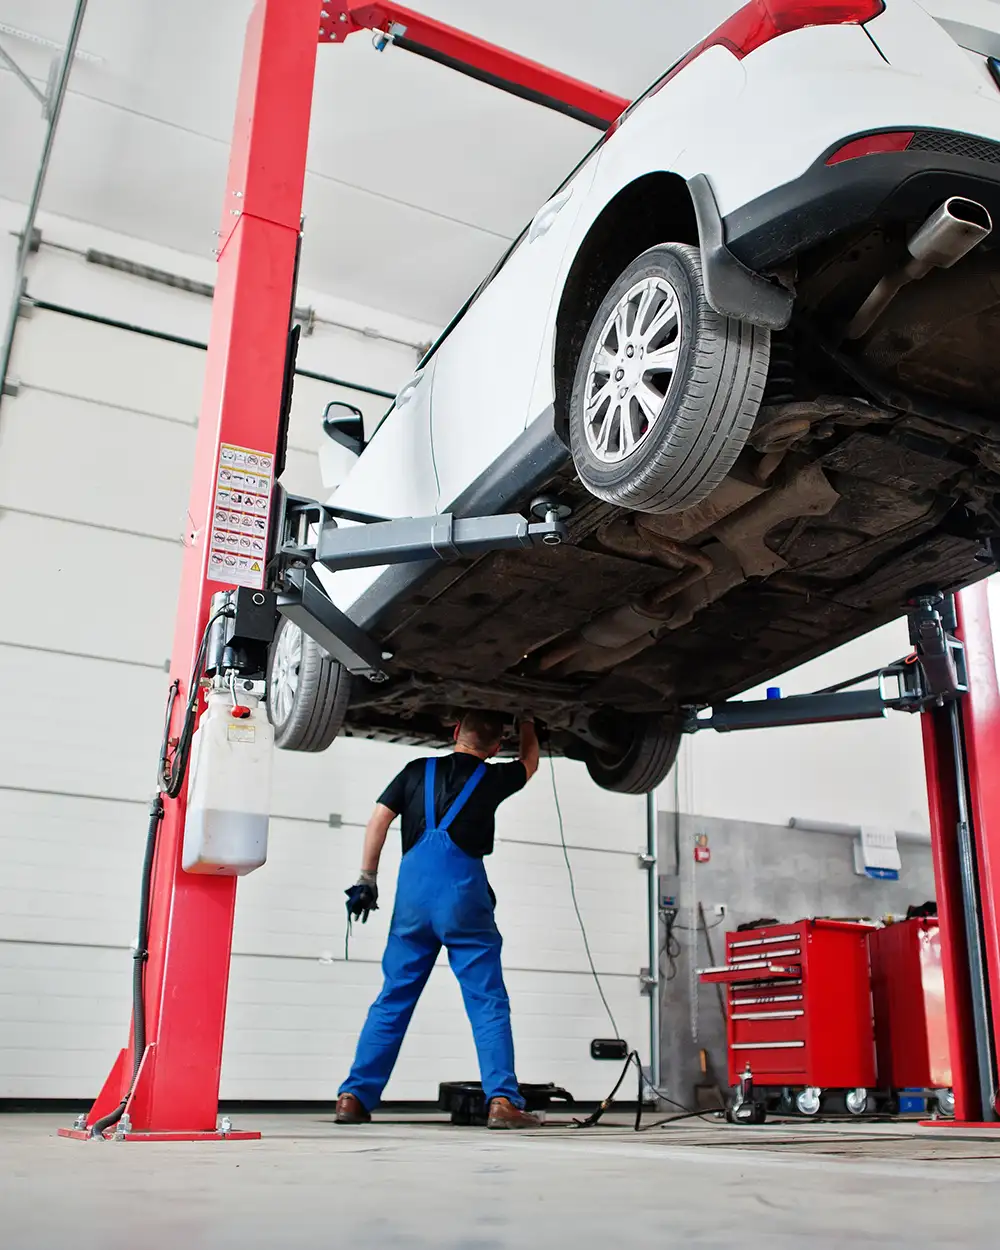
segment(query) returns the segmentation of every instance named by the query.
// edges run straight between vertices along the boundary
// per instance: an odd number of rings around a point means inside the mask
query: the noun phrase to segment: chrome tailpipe
[[[992,227],[991,216],[984,206],[967,198],[955,196],[949,198],[934,211],[910,238],[907,245],[911,257],[905,264],[879,281],[850,322],[845,332],[848,339],[857,339],[864,336],[903,286],[926,275],[933,269],[951,267],[990,234]]]

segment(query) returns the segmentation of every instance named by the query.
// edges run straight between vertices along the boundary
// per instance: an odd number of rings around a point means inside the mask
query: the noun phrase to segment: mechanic
[[[381,795],[366,828],[359,881],[347,891],[351,914],[364,920],[377,903],[377,871],[388,828],[398,813],[402,815],[402,853],[394,907],[383,962],[384,984],[363,1026],[351,1072],[338,1093],[336,1123],[368,1123],[394,1067],[409,1021],[443,944],[460,985],[474,1036],[490,1129],[537,1128],[540,1120],[525,1112],[515,1073],[509,1001],[501,970],[501,937],[494,919],[495,900],[482,859],[493,851],[495,812],[500,803],[522,788],[538,768],[539,744],[533,720],[524,717],[519,724],[519,760],[490,766],[484,762],[500,750],[504,720],[493,712],[469,711],[456,726],[454,753],[443,758],[421,758],[409,762]]]

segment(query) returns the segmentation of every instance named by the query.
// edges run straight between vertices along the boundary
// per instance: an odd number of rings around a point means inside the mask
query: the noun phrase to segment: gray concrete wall
[[[659,869],[662,884],[677,892],[679,908],[671,951],[664,950],[665,928],[660,925],[661,1084],[674,1099],[693,1106],[694,1085],[702,1079],[699,1051],[706,1048],[720,1085],[726,1086],[725,1026],[715,985],[700,985],[692,970],[723,961],[725,933],[740,924],[769,916],[786,923],[813,916],[877,918],[887,913],[905,913],[907,906],[935,898],[930,846],[900,842],[902,868],[898,882],[875,881],[854,873],[852,838],[833,834],[817,834],[771,825],[681,814],[670,811],[659,813]],[[698,834],[707,834],[711,855],[709,863],[695,864],[693,851]],[[708,935],[699,929],[698,902],[704,906]],[[724,903],[727,915],[720,921],[713,908]]]

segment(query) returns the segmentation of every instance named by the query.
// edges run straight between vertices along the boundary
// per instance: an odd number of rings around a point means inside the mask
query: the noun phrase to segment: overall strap
[[[436,757],[426,758],[425,765],[424,792],[425,822],[425,831],[435,828],[436,819],[435,808],[435,791]]]
[[[460,792],[437,827],[444,832],[448,832],[453,821],[465,806],[474,791],[485,775],[487,770],[486,763],[480,762],[476,769],[468,779]]]

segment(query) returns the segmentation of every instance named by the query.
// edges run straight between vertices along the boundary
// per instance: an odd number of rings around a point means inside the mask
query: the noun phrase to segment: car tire
[[[762,400],[770,356],[770,332],[765,328],[718,314],[707,303],[698,248],[669,242],[652,248],[635,259],[617,279],[596,313],[580,354],[570,401],[569,431],[572,454],[580,481],[596,497],[616,506],[651,513],[668,513],[692,507],[713,492],[733,466],[750,433]]]
[[[350,697],[351,675],[340,663],[333,659],[311,638],[286,617],[281,619],[270,650],[267,679],[267,712],[275,731],[275,745],[280,749],[304,752],[319,752],[328,748],[343,726]]]
[[[620,745],[613,748],[599,748],[590,743],[586,744],[583,758],[590,776],[597,785],[608,791],[627,794],[647,794],[665,780],[675,763],[681,742],[681,732],[676,720],[669,717],[651,715],[631,718],[619,722],[615,738]]]

